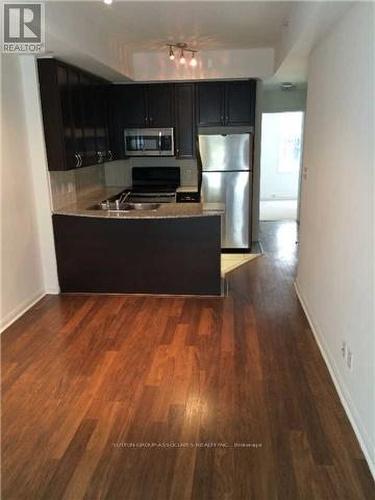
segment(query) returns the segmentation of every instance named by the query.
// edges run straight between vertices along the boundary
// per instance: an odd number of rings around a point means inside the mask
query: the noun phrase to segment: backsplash
[[[181,186],[197,186],[197,165],[196,160],[179,160],[175,158],[134,157],[124,160],[120,160],[105,164],[105,184],[108,186],[119,186],[124,187],[131,186],[131,173],[132,167],[167,167],[176,166],[180,167],[181,177]]]
[[[49,172],[51,189],[52,205],[54,210],[58,209],[68,204],[76,201],[81,197],[86,195],[92,191],[96,190],[105,186],[105,178],[103,165],[95,165],[75,170],[63,171],[53,171]]]
[[[133,158],[115,161],[107,164],[96,165],[75,170],[63,171],[53,171],[49,172],[53,210],[57,210],[71,203],[76,202],[79,198],[88,194],[92,191],[105,187],[119,186],[120,188],[131,186],[131,171],[133,166],[179,166],[181,173],[181,186],[197,186],[197,166],[195,160],[177,160],[174,158],[153,158],[145,157],[143,158]]]

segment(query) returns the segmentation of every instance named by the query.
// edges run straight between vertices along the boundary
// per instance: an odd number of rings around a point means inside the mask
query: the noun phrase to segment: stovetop
[[[133,167],[132,172],[132,187],[102,202],[102,205],[108,206],[112,204],[131,203],[170,203],[176,201],[176,191],[180,184],[180,171],[179,167]]]

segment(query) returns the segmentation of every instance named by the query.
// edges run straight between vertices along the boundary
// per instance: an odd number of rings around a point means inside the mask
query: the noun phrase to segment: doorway
[[[261,153],[260,221],[298,220],[298,208],[303,129],[304,111],[295,111],[291,112],[262,113]]]

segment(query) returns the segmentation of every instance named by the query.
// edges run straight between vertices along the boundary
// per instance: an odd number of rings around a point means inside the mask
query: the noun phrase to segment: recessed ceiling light
[[[113,0],[104,0],[104,3],[107,5],[111,5]]]
[[[280,86],[282,90],[290,90],[295,88],[297,86],[294,83],[290,82],[282,82]]]

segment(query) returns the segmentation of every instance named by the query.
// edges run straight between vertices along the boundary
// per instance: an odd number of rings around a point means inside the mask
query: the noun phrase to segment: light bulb
[[[104,0],[104,3],[107,5],[111,5],[112,4],[112,0]]]
[[[193,52],[192,55],[189,65],[190,64],[191,67],[196,67],[197,65],[197,60],[195,59],[195,55]]]
[[[183,65],[186,63],[186,59],[185,59],[183,51],[181,51],[181,53],[179,61],[180,64]]]
[[[174,54],[173,49],[174,48],[170,47],[169,54],[170,61],[171,60],[173,61],[175,58]]]

